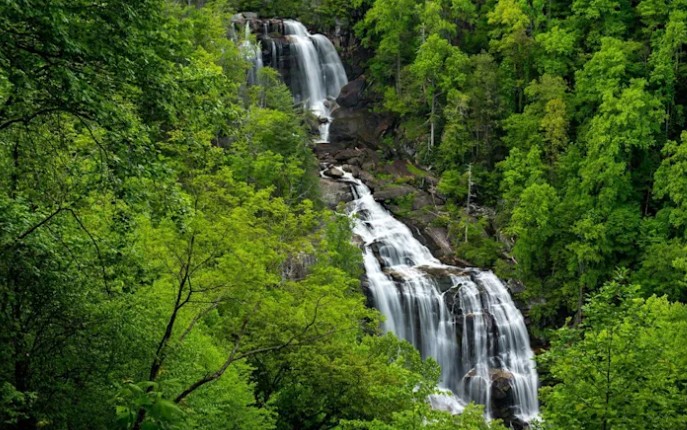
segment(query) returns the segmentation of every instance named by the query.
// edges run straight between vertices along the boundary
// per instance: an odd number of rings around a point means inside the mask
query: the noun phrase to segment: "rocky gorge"
[[[385,143],[396,126],[394,116],[376,112],[373,107],[377,99],[364,75],[357,75],[349,83],[330,41],[319,35],[312,35],[298,23],[279,19],[261,20],[250,13],[235,16],[235,26],[257,34],[258,44],[247,52],[255,52],[255,69],[266,66],[276,68],[294,95],[294,102],[308,108],[316,117],[313,127],[320,135],[313,147],[322,169],[320,185],[324,202],[332,208],[342,210],[342,203],[355,218],[355,240],[363,251],[366,273],[362,283],[370,305],[379,309],[386,316],[385,329],[410,342],[426,357],[431,356],[442,366],[441,387],[453,394],[432,397],[431,401],[435,408],[458,412],[470,401],[485,404],[487,417],[500,418],[514,428],[523,428],[537,413],[537,378],[525,325],[504,284],[490,272],[481,271],[459,256],[453,248],[447,226],[440,221],[445,215],[446,198],[437,191],[438,179],[414,162],[411,155],[391,151]]]

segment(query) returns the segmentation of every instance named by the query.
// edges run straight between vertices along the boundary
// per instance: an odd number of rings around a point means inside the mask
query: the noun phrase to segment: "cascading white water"
[[[290,71],[297,80],[297,84],[292,86],[295,102],[307,105],[308,109],[316,115],[320,121],[320,142],[328,142],[332,110],[335,105],[335,100],[341,89],[348,81],[341,61],[332,43],[323,35],[311,35],[301,23],[293,20],[284,20],[284,32],[292,47],[296,64],[296,70]]]
[[[262,54],[259,43],[254,42],[251,37],[251,30],[250,23],[246,21],[244,28],[244,34],[243,39],[239,46],[241,52],[246,60],[252,64],[252,68],[248,72],[247,80],[249,85],[257,85],[259,73],[263,66]]]
[[[409,229],[375,201],[369,189],[360,181],[345,173],[343,180],[350,183],[355,199],[350,204],[350,213],[355,219],[353,232],[364,240],[364,263],[373,301],[385,317],[383,328],[412,343],[424,357],[432,356],[442,367],[440,386],[454,393],[434,396],[430,400],[434,407],[459,413],[467,402],[485,404],[487,418],[492,416],[492,393],[495,380],[505,384],[512,397],[509,406],[514,416],[527,423],[538,414],[537,389],[537,375],[523,317],[514,305],[505,286],[492,272],[470,269],[464,270],[444,265],[432,255],[428,249],[415,239]],[[452,301],[453,312],[447,305],[447,301]]]
[[[461,269],[441,264],[428,249],[415,239],[409,229],[378,204],[367,187],[349,174],[345,174],[343,180],[351,184],[355,199],[351,204],[350,214],[355,217],[354,233],[364,240],[364,264],[374,305],[385,315],[384,329],[413,344],[423,356],[436,358],[442,369],[440,386],[448,391],[428,399],[434,407],[457,413],[470,401],[485,405],[486,415],[504,417],[503,410],[494,411],[495,400],[501,402],[499,408],[507,407],[511,417],[527,422],[538,415],[537,390],[537,376],[524,321],[501,281],[491,273],[473,269]],[[333,44],[325,36],[309,34],[304,26],[296,21],[284,20],[283,31],[287,43],[276,42],[265,33],[263,41],[272,55],[265,58],[270,65],[286,72],[295,102],[304,104],[322,121],[320,127],[321,141],[327,142],[334,100],[348,80]]]

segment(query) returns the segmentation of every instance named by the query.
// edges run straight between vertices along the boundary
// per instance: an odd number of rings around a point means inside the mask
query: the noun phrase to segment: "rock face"
[[[386,188],[382,189],[374,194],[375,201],[383,202],[392,200],[396,200],[408,196],[415,196],[416,190],[414,187],[406,185],[394,185],[395,186],[390,186]]]
[[[340,94],[336,100],[337,104],[343,108],[360,108],[369,102],[364,93],[366,86],[365,76],[360,76],[342,88]]]
[[[328,178],[320,178],[320,183],[321,197],[323,201],[330,209],[336,209],[340,202],[347,202],[352,200],[353,198],[350,188],[347,184]]]
[[[372,112],[371,107],[375,101],[375,97],[368,92],[365,76],[360,76],[342,88],[336,101],[339,106],[333,113],[333,123],[330,130],[330,137],[332,141],[347,142],[351,144],[363,145],[376,150],[383,136],[393,128],[395,120],[389,115],[384,115]]]
[[[363,144],[373,149],[377,149],[382,138],[393,126],[393,121],[390,117],[355,108],[347,107],[340,107],[332,112],[333,121],[330,131],[330,140],[335,141],[349,142],[355,144]]]

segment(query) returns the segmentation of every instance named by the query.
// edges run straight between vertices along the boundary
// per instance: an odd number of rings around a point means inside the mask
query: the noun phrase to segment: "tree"
[[[420,47],[414,62],[409,67],[410,75],[417,81],[417,85],[422,89],[422,95],[425,105],[429,106],[429,116],[430,130],[428,142],[428,151],[435,146],[436,129],[439,115],[438,111],[439,97],[453,90],[457,90],[464,85],[466,76],[464,71],[468,61],[467,57],[457,48],[453,46],[436,34],[431,34]]]
[[[579,429],[634,429],[640,422],[642,427],[650,429],[674,428],[684,426],[687,418],[683,412],[685,403],[684,377],[679,370],[684,359],[683,347],[677,344],[679,338],[684,335],[685,305],[669,302],[664,298],[651,297],[645,300],[637,297],[638,286],[628,284],[620,277],[603,287],[584,307],[584,320],[578,328],[562,328],[557,333],[550,350],[541,356],[539,362],[550,372],[551,386],[541,389],[544,404],[543,415],[545,427]]]
[[[413,54],[415,50],[416,43],[414,30],[416,26],[415,4],[414,0],[404,0],[400,2],[393,0],[377,0],[367,12],[363,21],[356,25],[356,32],[362,37],[362,41],[365,46],[375,46],[375,55],[370,67],[374,77],[378,80],[380,85],[385,85],[389,78],[393,78],[395,82],[395,89],[397,94],[401,93],[401,68]]]
[[[683,132],[680,142],[669,141],[663,148],[662,151],[665,157],[660,166],[656,171],[654,175],[655,182],[653,192],[656,197],[661,198],[668,198],[674,207],[670,207],[666,208],[669,214],[670,224],[684,233],[687,226],[687,183],[685,180],[685,172],[687,168],[687,132]]]
[[[503,59],[502,65],[515,88],[514,100],[517,112],[521,112],[524,105],[524,87],[530,80],[530,73],[532,65],[531,57],[534,40],[532,36],[532,27],[535,23],[526,13],[520,2],[513,0],[499,0],[492,11],[488,13],[489,22],[494,28],[491,32],[492,39],[490,45],[494,52],[500,54]]]

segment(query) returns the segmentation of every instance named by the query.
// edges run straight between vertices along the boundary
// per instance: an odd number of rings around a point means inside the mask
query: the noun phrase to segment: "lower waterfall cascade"
[[[384,315],[383,330],[391,332],[414,345],[424,357],[433,357],[441,365],[440,387],[451,392],[444,395],[432,396],[430,401],[435,408],[459,413],[468,402],[484,404],[486,418],[504,417],[504,410],[495,411],[495,403],[508,410],[505,415],[514,417],[523,422],[529,422],[538,415],[537,387],[538,379],[523,317],[514,304],[504,284],[491,272],[473,268],[465,269],[444,265],[423,245],[414,237],[408,227],[396,219],[375,200],[369,188],[346,171],[341,179],[350,185],[354,199],[349,205],[349,214],[354,220],[353,233],[362,239],[364,264],[371,297],[375,307]]]

